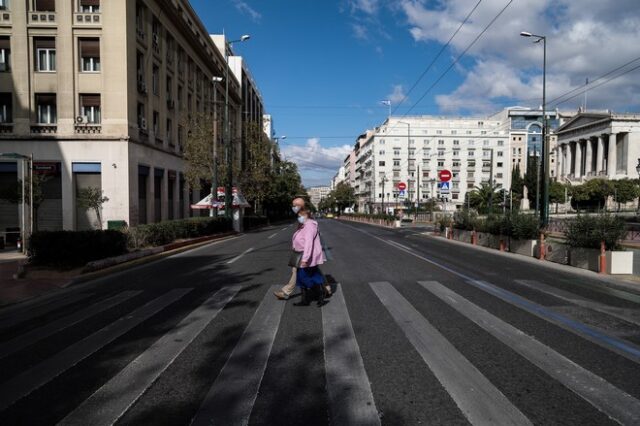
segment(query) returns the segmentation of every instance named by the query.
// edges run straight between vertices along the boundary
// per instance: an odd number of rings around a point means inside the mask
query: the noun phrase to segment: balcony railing
[[[3,24],[11,24],[11,13],[7,11],[0,11],[0,22]]]
[[[101,13],[85,13],[79,12],[74,14],[74,23],[77,25],[89,25],[93,26],[101,24]]]
[[[95,123],[96,124],[89,123],[85,123],[87,124],[76,124],[75,127],[75,132],[79,134],[100,134],[101,132],[101,124]]]
[[[57,131],[57,124],[33,124],[35,125],[31,125],[31,133],[34,134],[55,134]]]
[[[12,134],[13,132],[13,127],[14,127],[13,123],[0,123],[0,134]]]
[[[54,24],[56,21],[56,13],[49,11],[33,11],[28,13],[29,24],[41,24],[45,25]]]

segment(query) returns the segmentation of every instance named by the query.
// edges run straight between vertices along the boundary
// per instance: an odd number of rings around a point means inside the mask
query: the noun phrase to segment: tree
[[[76,201],[79,208],[86,210],[92,210],[95,212],[97,219],[97,225],[98,229],[102,229],[102,220],[101,213],[103,204],[109,201],[109,197],[103,196],[104,191],[96,187],[89,187],[78,190]]]
[[[297,197],[308,199],[308,195],[302,186],[300,177],[296,163],[286,161],[282,161],[275,164],[275,172],[273,176],[273,182],[270,188],[269,194],[264,203],[266,208],[273,214],[280,215],[285,215],[289,210],[293,199]]]
[[[208,114],[199,113],[192,114],[187,118],[183,120],[183,126],[186,130],[186,134],[183,157],[187,164],[185,175],[186,180],[190,188],[201,188],[201,181],[211,181],[214,171],[214,125],[212,117]]]
[[[613,185],[610,181],[603,179],[591,179],[581,185],[572,186],[570,189],[572,198],[572,205],[576,210],[580,211],[580,209],[591,209],[593,210],[602,208],[605,204],[607,198],[615,193]]]
[[[45,198],[43,188],[44,184],[51,179],[51,176],[44,174],[37,174],[33,173],[33,184],[32,186],[30,177],[26,177],[25,182],[25,187],[24,202],[29,206],[31,203],[30,189],[33,188],[33,215],[34,231],[38,231],[38,215],[39,209]],[[5,199],[11,203],[15,204],[19,204],[23,202],[22,193],[22,180],[18,180],[15,186],[6,188],[0,195],[0,198]]]
[[[632,180],[625,178],[626,179],[617,180],[612,182],[618,210],[620,209],[620,204],[623,203],[624,204],[632,201],[640,196],[640,191],[637,180]]]
[[[344,182],[340,182],[336,187],[331,193],[330,195],[335,199],[335,203],[341,213],[347,207],[351,207],[356,201],[355,193],[354,189],[348,184]]]
[[[532,206],[536,206],[536,201],[538,198],[537,190],[538,188],[538,175],[539,157],[535,156],[529,156],[528,158],[527,169],[524,180],[524,184],[527,188],[528,192],[528,198]]]
[[[493,200],[493,207],[497,206],[502,198],[500,198],[500,193],[496,185],[493,186],[488,183],[482,183],[481,186],[477,186],[471,191],[466,194],[470,198],[467,200],[471,207],[476,209],[480,213],[491,213],[489,206]]]
[[[259,205],[262,209],[262,204],[271,191],[271,186],[273,182],[273,174],[271,164],[272,152],[271,154],[272,145],[262,129],[256,123],[248,123],[245,129],[246,153],[247,159],[245,168],[241,174],[240,181],[240,187],[247,200],[254,205],[254,211],[257,213]]]
[[[565,198],[567,194],[567,187],[563,184],[552,179],[549,184],[549,203],[556,203],[556,213],[558,213],[558,203],[565,203]]]

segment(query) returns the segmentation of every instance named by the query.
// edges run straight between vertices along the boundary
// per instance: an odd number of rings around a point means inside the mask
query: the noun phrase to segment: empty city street
[[[280,425],[551,424],[639,424],[640,412],[640,296],[588,275],[539,264],[534,260],[473,247],[427,235],[425,228],[388,229],[339,220],[320,220],[320,228],[327,262],[322,268],[336,291],[323,307],[294,305],[299,297],[280,302],[272,294],[286,282],[291,271],[287,264],[294,226],[286,224],[240,235],[86,283],[0,311],[0,424],[49,425],[151,424],[155,425],[222,424]]]

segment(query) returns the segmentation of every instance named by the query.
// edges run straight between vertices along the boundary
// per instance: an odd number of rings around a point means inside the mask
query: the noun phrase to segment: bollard
[[[506,251],[505,250],[505,244],[504,239],[500,239],[499,246],[499,250],[502,252]]]
[[[545,260],[545,249],[544,234],[542,233],[540,233],[539,248],[539,260]]]
[[[477,235],[475,230],[473,230],[472,233],[471,237],[471,241],[472,245],[477,245]]]
[[[601,241],[600,253],[600,257],[599,274],[606,274],[607,265],[606,258],[606,253],[605,242]]]

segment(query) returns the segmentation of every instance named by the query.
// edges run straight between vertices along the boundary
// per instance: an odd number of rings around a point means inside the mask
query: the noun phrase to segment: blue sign
[[[442,192],[448,192],[450,189],[450,182],[441,182],[439,183],[439,187],[441,191]]]

